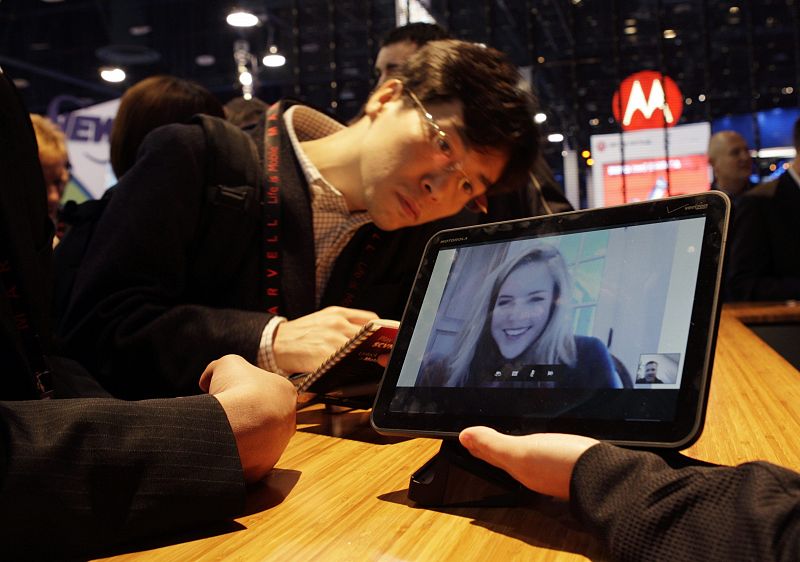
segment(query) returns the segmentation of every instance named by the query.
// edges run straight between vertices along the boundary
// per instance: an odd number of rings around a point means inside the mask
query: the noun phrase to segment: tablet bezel
[[[710,382],[720,305],[720,289],[730,206],[729,198],[720,192],[711,191],[702,193],[605,208],[592,209],[443,231],[438,233],[429,241],[404,313],[398,337],[375,400],[371,417],[372,426],[382,434],[452,438],[468,426],[487,425],[507,434],[525,434],[541,432],[576,433],[623,445],[677,448],[685,447],[698,438],[702,430]],[[396,412],[389,409],[437,253],[441,249],[492,241],[509,240],[526,237],[552,235],[701,216],[706,218],[704,229],[696,288],[681,385],[677,393],[674,421],[603,420],[595,418],[549,418],[477,414],[420,413]],[[616,393],[649,391],[602,389],[593,400],[613,400]],[[462,396],[497,391],[502,389],[436,389],[436,392],[456,391]]]

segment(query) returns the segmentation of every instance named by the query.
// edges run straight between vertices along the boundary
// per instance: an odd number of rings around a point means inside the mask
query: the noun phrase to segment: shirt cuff
[[[264,329],[261,337],[257,360],[257,366],[262,369],[275,373],[285,377],[289,374],[280,369],[277,364],[273,349],[273,343],[276,329],[279,325],[287,320],[284,316],[274,316],[267,324]]]

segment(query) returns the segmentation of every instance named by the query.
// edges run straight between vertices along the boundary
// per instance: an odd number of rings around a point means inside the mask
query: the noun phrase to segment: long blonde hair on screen
[[[453,355],[446,386],[463,386],[471,371],[495,366],[505,362],[491,334],[491,320],[494,307],[501,287],[510,274],[518,268],[534,263],[544,263],[553,278],[553,301],[547,324],[538,338],[523,352],[528,362],[538,364],[563,364],[574,366],[577,356],[572,326],[572,300],[573,288],[572,279],[562,255],[553,245],[539,242],[534,248],[528,246],[522,254],[515,252],[505,258],[485,280],[478,292],[475,306],[457,336],[453,348]]]

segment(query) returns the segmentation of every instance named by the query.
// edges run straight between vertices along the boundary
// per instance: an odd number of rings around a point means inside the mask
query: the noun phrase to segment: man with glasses
[[[68,352],[85,362],[111,393],[127,398],[196,393],[195,373],[218,355],[235,353],[268,370],[287,373],[311,371],[369,320],[377,316],[400,318],[417,266],[422,246],[434,230],[424,225],[467,209],[486,210],[486,194],[523,187],[539,145],[530,96],[518,88],[519,73],[497,50],[456,40],[428,43],[403,67],[396,78],[386,81],[369,97],[363,118],[346,127],[310,107],[283,101],[271,108],[259,126],[250,131],[265,172],[255,204],[250,205],[249,192],[238,183],[226,186],[224,193],[208,187],[208,168],[219,167],[198,125],[173,125],[157,130],[146,139],[136,165],[121,181],[90,246],[62,327]],[[216,224],[214,207],[244,207],[235,220]]]

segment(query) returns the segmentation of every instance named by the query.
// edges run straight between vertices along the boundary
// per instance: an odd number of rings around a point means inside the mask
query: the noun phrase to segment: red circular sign
[[[641,71],[627,77],[613,96],[612,107],[614,116],[624,130],[632,130],[654,128],[671,127],[678,123],[683,109],[683,97],[676,83],[670,78],[655,71]]]

